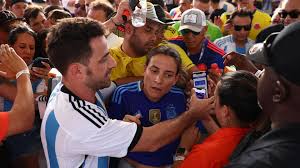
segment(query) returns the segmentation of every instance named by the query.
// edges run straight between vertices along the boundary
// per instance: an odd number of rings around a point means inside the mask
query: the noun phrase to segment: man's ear
[[[275,80],[277,81],[275,82],[273,91],[272,96],[272,101],[275,103],[280,103],[284,101],[287,97],[288,93],[288,89],[285,84],[281,81],[279,80]]]
[[[68,71],[69,75],[71,75],[72,78],[79,79],[83,79],[84,77],[84,72],[85,74],[84,69],[84,65],[77,63],[73,63],[68,67]]]
[[[230,117],[231,113],[230,115],[231,110],[229,106],[225,105],[223,107],[224,109],[222,115],[223,118],[227,118]]]
[[[201,32],[204,31],[206,34],[208,27],[209,26],[205,26]]]

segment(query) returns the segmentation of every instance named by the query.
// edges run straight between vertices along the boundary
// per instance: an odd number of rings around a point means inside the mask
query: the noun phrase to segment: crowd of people
[[[135,8],[139,7],[139,1],[129,0],[52,0],[43,1],[15,0],[0,0],[0,167],[7,168],[70,168],[81,167],[92,168],[96,167],[111,168],[225,168],[254,167],[265,168],[298,167],[298,152],[300,152],[300,137],[297,133],[300,129],[300,79],[298,65],[297,47],[300,42],[300,1],[292,0],[147,0],[146,19],[146,24],[136,28],[132,22]],[[206,87],[204,96],[199,96],[199,90],[193,88],[193,77],[200,72],[206,76]],[[58,85],[53,86],[53,79],[59,79]],[[52,74],[54,68],[58,73]]]

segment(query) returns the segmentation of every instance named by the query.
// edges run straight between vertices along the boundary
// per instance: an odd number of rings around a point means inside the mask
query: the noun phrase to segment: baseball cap
[[[0,26],[1,26],[13,20],[17,19],[16,15],[12,12],[7,10],[2,10],[4,11],[0,11]]]
[[[295,84],[300,85],[300,77],[299,73],[300,71],[299,67],[300,57],[298,54],[299,53],[300,33],[300,22],[296,22],[291,24],[283,29],[282,31],[277,33],[273,33],[267,37],[267,39],[262,43],[258,43],[251,47],[246,56],[251,60],[255,62],[269,66],[273,68],[276,72],[284,77],[291,82]]]
[[[198,9],[193,8],[188,10],[187,10],[182,14],[181,19],[179,31],[184,30],[182,29],[187,29],[191,30],[195,32],[201,32],[204,26],[205,27],[207,25],[206,22],[206,18],[204,12]]]
[[[159,23],[164,24],[165,24],[163,21],[159,20],[157,15],[156,12],[155,8],[153,4],[149,2],[147,2],[147,11],[146,18]]]

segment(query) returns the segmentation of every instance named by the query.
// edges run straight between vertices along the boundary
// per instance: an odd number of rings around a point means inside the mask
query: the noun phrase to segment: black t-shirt
[[[238,157],[229,163],[225,168],[269,168],[289,168],[300,167],[300,154],[299,156],[300,150],[300,123],[296,124],[292,124],[288,126],[281,128],[274,129],[270,131],[257,140],[255,143],[248,148]]]

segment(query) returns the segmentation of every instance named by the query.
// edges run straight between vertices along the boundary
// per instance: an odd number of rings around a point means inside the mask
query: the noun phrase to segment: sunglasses
[[[234,25],[234,30],[237,31],[241,31],[243,29],[246,31],[250,31],[251,29],[251,25]]]
[[[296,10],[288,11],[290,12],[283,10],[278,13],[281,18],[286,18],[289,14],[290,18],[295,19],[299,17],[300,13],[300,11]]]
[[[188,29],[184,29],[179,32],[183,35],[187,35],[190,31],[194,36],[195,34],[195,36],[200,34],[202,32],[196,32]]]

